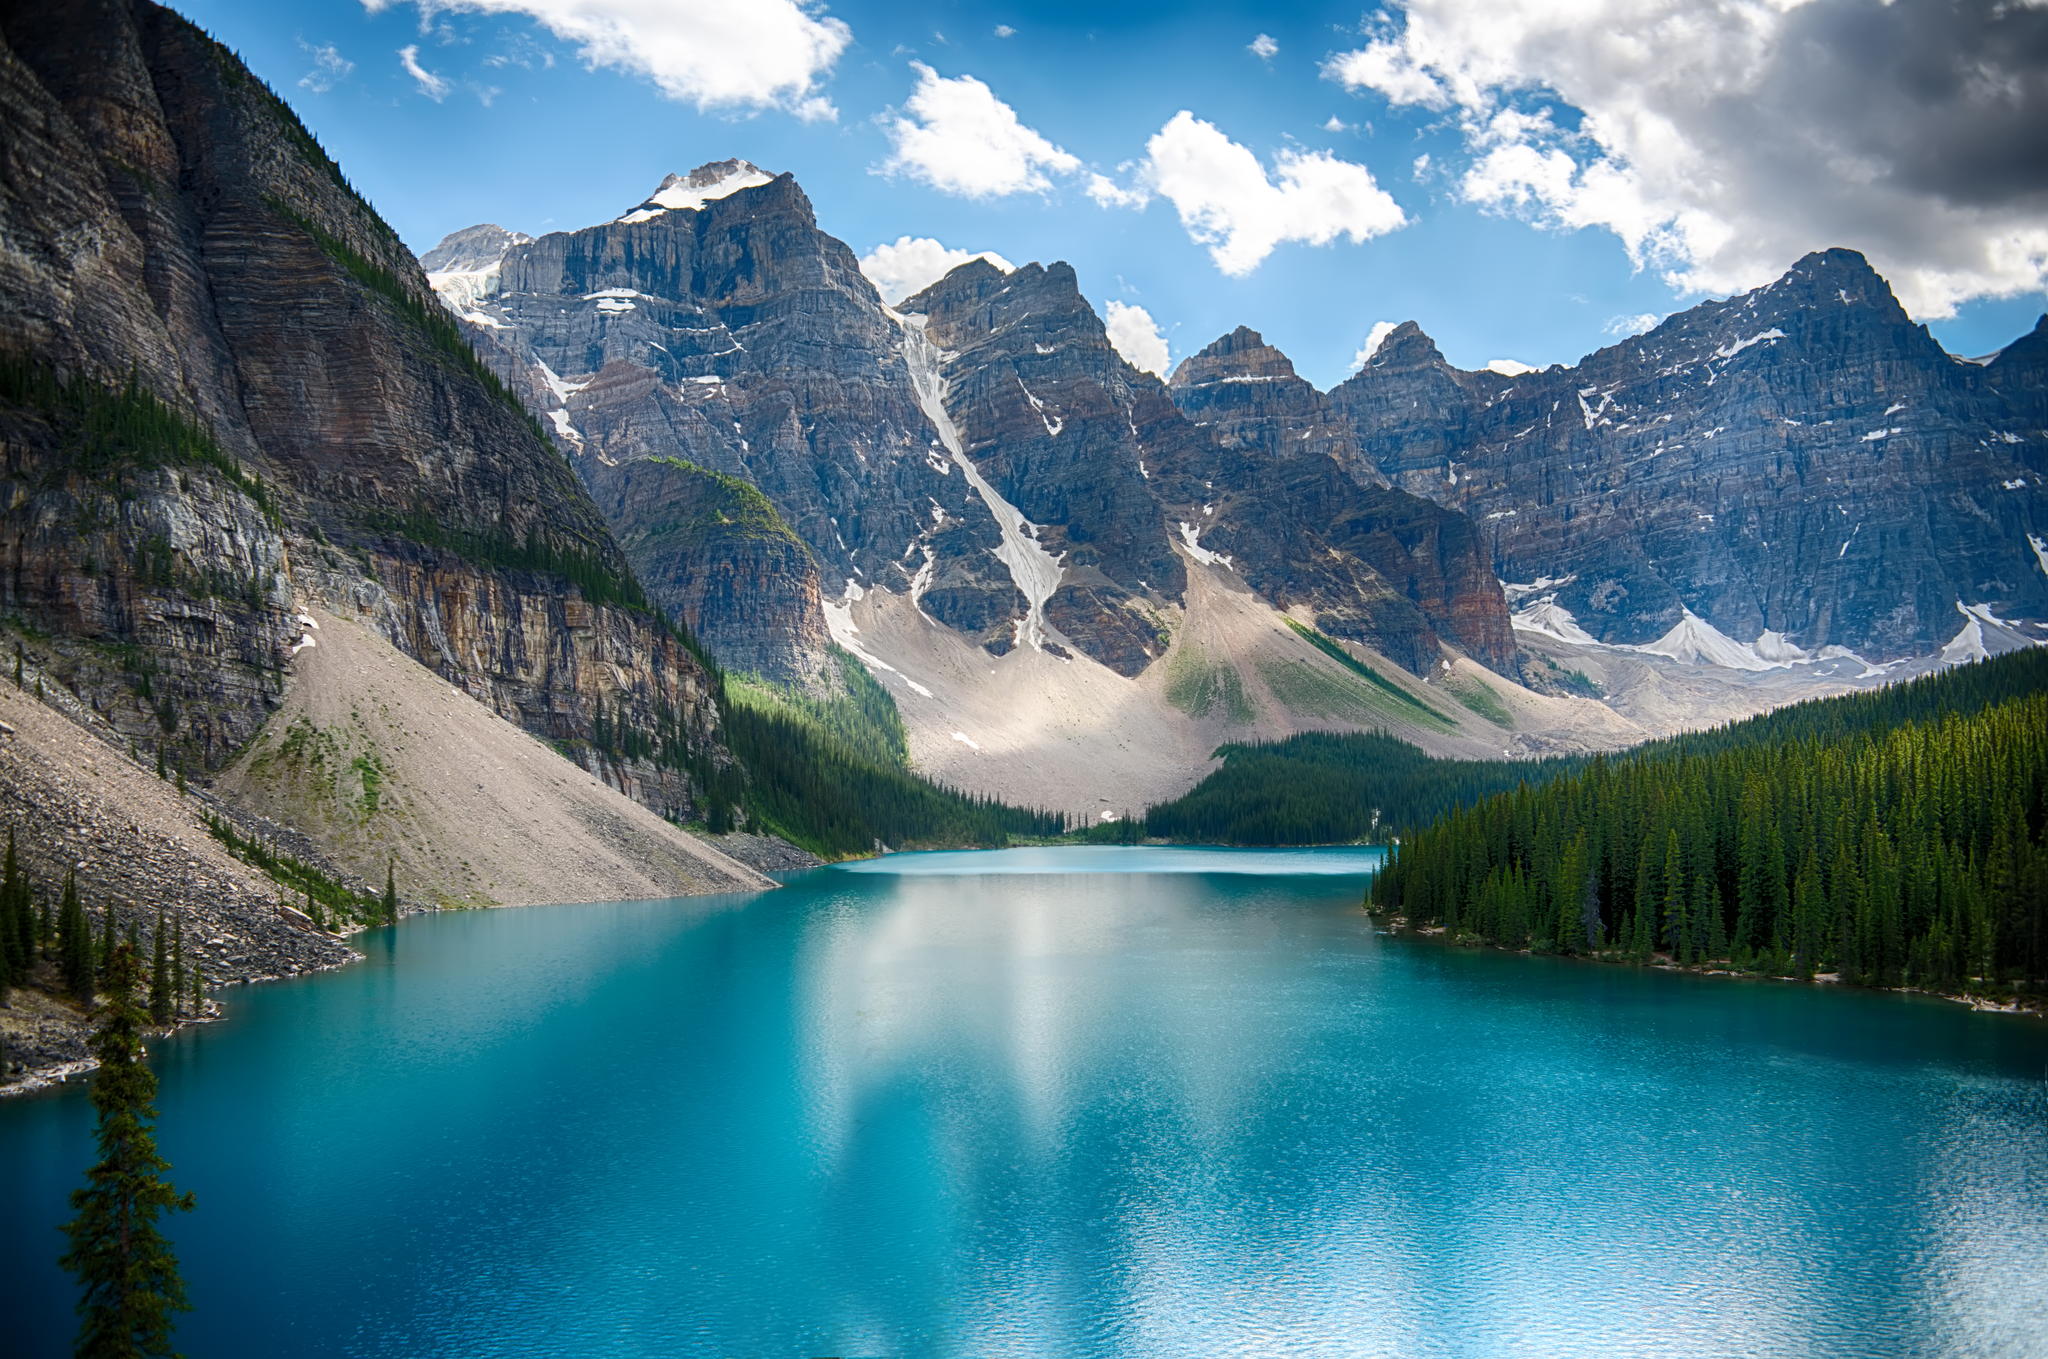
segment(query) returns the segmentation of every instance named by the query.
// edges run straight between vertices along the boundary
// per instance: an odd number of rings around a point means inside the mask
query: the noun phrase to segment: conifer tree
[[[117,939],[117,925],[114,911],[110,904],[102,913],[101,930],[92,953],[94,975],[103,982],[107,977]]]
[[[171,987],[166,921],[163,912],[159,910],[153,935],[151,971],[149,985],[149,1010],[151,1021],[158,1025],[168,1024],[174,1015],[174,994]]]
[[[61,973],[66,990],[82,1002],[89,1003],[93,997],[95,976],[91,923],[81,905],[74,869],[68,871],[58,914],[58,948]]]
[[[76,1215],[64,1228],[70,1244],[60,1263],[78,1278],[80,1327],[73,1351],[80,1356],[146,1359],[169,1356],[174,1312],[189,1309],[174,1255],[157,1222],[167,1212],[190,1210],[194,1202],[163,1178],[170,1167],[157,1151],[152,1128],[156,1079],[144,1057],[142,1038],[146,1018],[136,1000],[142,969],[134,948],[117,946],[91,1046],[99,1063],[92,1085],[98,1159],[88,1172],[86,1185],[71,1194]]]
[[[182,915],[174,924],[172,940],[171,987],[175,1008],[184,1009],[188,994],[187,973],[183,945]]]
[[[0,864],[0,1005],[6,1001],[10,988],[24,981],[33,962],[33,948],[31,911],[20,888],[20,879],[13,831],[10,829],[4,864]]]
[[[382,899],[382,909],[384,922],[394,926],[398,921],[398,900],[395,890],[395,880],[394,873],[395,861],[387,860],[387,878]]]

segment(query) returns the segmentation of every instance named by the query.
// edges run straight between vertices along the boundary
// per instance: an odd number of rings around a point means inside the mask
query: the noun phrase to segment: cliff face
[[[757,488],[742,479],[675,459],[647,458],[612,464],[593,462],[586,472],[594,499],[616,528],[618,539],[651,598],[732,669],[812,692],[830,688],[830,677],[820,662],[829,654],[830,640],[822,618],[817,561]]]
[[[311,600],[366,621],[402,650],[532,732],[565,745],[659,811],[689,810],[683,754],[711,758],[716,728],[704,673],[645,604],[602,518],[572,471],[469,350],[404,247],[341,178],[289,111],[225,51],[179,17],[147,4],[94,0],[64,7],[13,7],[0,16],[0,242],[0,349],[9,375],[0,391],[0,524],[7,556],[0,605],[49,637],[66,675],[132,741],[208,768],[220,765],[261,726],[305,630],[294,613]],[[665,741],[666,757],[609,758],[589,745],[599,713]]]
[[[1169,392],[1179,409],[1210,436],[1213,451],[1198,463],[1177,466],[1190,518],[1182,521],[1207,551],[1226,555],[1252,585],[1283,608],[1306,607],[1324,633],[1367,643],[1419,674],[1431,670],[1446,640],[1495,670],[1511,673],[1516,649],[1502,592],[1491,571],[1485,543],[1466,517],[1389,486],[1364,461],[1349,422],[1256,333],[1241,327],[1183,362],[1173,374]]]
[[[1039,553],[1053,561],[1051,587],[1039,600],[1044,621],[1077,648],[1127,677],[1139,673],[1164,651],[1168,638],[1156,620],[1156,602],[1181,598],[1185,571],[1169,542],[1160,503],[1148,482],[1144,447],[1132,416],[1146,378],[1121,361],[1067,264],[1027,265],[1008,274],[977,259],[902,304],[904,313],[926,317],[926,332],[940,350],[945,413],[959,432],[962,448],[1000,498],[1020,512]]]
[[[2030,543],[2048,527],[2048,440],[2042,327],[1984,364],[1953,359],[1903,313],[1885,283],[1855,252],[1832,250],[1808,256],[1772,286],[1676,314],[1654,329],[1567,367],[1513,376],[1452,369],[1418,328],[1404,324],[1331,399],[1357,427],[1365,454],[1396,484],[1468,513],[1483,527],[1502,579],[1531,584],[1600,641],[1646,643],[1683,623],[1687,611],[1743,643],[1768,631],[1809,652],[1839,644],[1878,660],[1937,650],[1965,624],[1957,605],[1989,606],[2003,617],[2048,621],[2048,580]]]
[[[493,292],[467,305],[451,297],[480,346],[554,431],[594,487],[615,483],[611,469],[647,459],[678,458],[758,487],[814,557],[809,584],[777,585],[729,614],[710,642],[724,663],[773,675],[828,673],[817,579],[830,580],[830,597],[876,585],[907,593],[922,576],[925,607],[943,621],[977,632],[995,627],[1016,596],[991,554],[999,536],[926,418],[903,357],[905,341],[844,244],[818,230],[810,204],[789,176],[772,178],[742,162],[719,162],[668,180],[645,203],[610,223],[506,246]],[[633,524],[614,518],[621,531],[645,544]],[[685,567],[656,568],[654,574],[676,579]]]
[[[1445,639],[1500,667],[1514,652],[1496,588],[1441,509],[1392,496],[1328,401],[1287,372],[1310,406],[1306,441],[1291,423],[1254,420],[1224,439],[1181,415],[1161,382],[1124,364],[1068,266],[966,264],[894,310],[883,307],[846,246],[822,232],[795,181],[727,160],[667,180],[645,201],[613,222],[526,242],[488,225],[455,233],[427,256],[444,298],[488,360],[549,423],[592,487],[644,578],[670,592],[724,663],[773,677],[827,676],[820,610],[881,587],[1000,657],[1021,646],[1085,655],[1130,678],[1164,654],[1186,581],[1180,520],[1202,529],[1201,505],[1225,494],[1285,493],[1299,480],[1314,494],[1314,534],[1267,526],[1252,583],[1285,603],[1310,602],[1332,628],[1427,670]],[[725,566],[698,544],[653,531],[648,509],[675,475],[634,466],[674,458],[755,486],[818,562],[816,586],[793,559]],[[1341,568],[1301,571],[1288,553],[1323,550],[1341,540]],[[1285,458],[1248,456],[1244,437],[1263,438]]]

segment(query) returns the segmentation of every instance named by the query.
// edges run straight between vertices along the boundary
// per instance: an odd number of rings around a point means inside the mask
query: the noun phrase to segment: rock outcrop
[[[669,178],[645,203],[613,222],[506,245],[492,292],[458,308],[480,349],[550,426],[593,487],[615,486],[634,461],[679,459],[756,486],[811,553],[830,597],[877,586],[920,594],[935,617],[973,632],[994,631],[1016,595],[994,552],[1000,536],[927,419],[905,361],[905,331],[885,310],[848,247],[818,229],[810,204],[790,176],[770,177],[744,162],[727,161]],[[775,676],[830,673],[816,591],[787,576],[790,564],[771,573],[768,588],[703,634],[723,663]],[[676,582],[688,564],[659,567],[641,558],[656,577]],[[615,518],[621,531],[645,545],[639,525]],[[473,228],[442,243],[451,252],[481,229]]]
[[[1677,313],[1652,330],[1564,367],[1512,375],[1454,370],[1412,322],[1392,332],[1359,373],[1330,394],[1358,431],[1365,455],[1397,485],[1472,515],[1488,538],[1497,571],[1557,628],[1571,625],[1604,642],[1654,643],[1698,621],[1768,660],[1844,646],[1874,660],[1932,653],[1969,626],[1958,607],[1989,608],[2004,618],[2048,623],[2048,576],[2032,543],[2048,529],[2048,333],[2040,327],[1985,363],[1953,358],[1902,311],[1883,279],[1854,251],[1810,254],[1770,287]]]
[[[176,14],[137,0],[86,0],[78,5],[11,7],[0,15],[0,353],[1,607],[54,640],[60,673],[134,743],[196,770],[218,768],[257,731],[280,696],[293,650],[308,644],[296,610],[311,600],[365,621],[401,649],[518,724],[598,765],[656,811],[687,814],[693,798],[687,765],[720,757],[706,675],[646,601],[589,495],[517,401],[482,367],[396,235],[353,192],[288,109],[225,50]],[[598,718],[645,735],[637,758],[595,748]],[[441,262],[487,270],[490,241]]]
[[[1255,332],[1240,328],[1186,360],[1174,372],[1169,388],[1177,407],[1210,436],[1212,452],[1194,465],[1163,464],[1183,485],[1182,534],[1208,552],[1225,557],[1261,593],[1284,609],[1306,608],[1320,631],[1370,645],[1416,673],[1430,673],[1447,641],[1497,672],[1513,673],[1516,648],[1505,603],[1482,538],[1464,516],[1392,487],[1363,461],[1350,423]]]

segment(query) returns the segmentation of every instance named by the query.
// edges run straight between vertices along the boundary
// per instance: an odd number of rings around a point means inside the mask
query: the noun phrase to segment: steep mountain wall
[[[181,18],[147,3],[88,1],[0,11],[0,349],[7,377],[0,389],[0,542],[6,550],[0,605],[49,640],[66,678],[137,745],[167,744],[174,760],[215,769],[248,741],[281,697],[290,656],[309,634],[294,614],[314,599],[369,626],[452,683],[594,767],[658,811],[687,813],[693,800],[686,766],[720,758],[706,674],[648,605],[578,477],[471,352],[403,245],[351,189],[285,106],[226,51]],[[598,723],[643,739],[597,747]]]
[[[2048,576],[2030,541],[2048,531],[2048,340],[2040,327],[1985,364],[1953,358],[1905,315],[1883,280],[1854,251],[1830,250],[1805,257],[1772,286],[1677,313],[1652,330],[1565,367],[1512,376],[1452,369],[1413,323],[1398,328],[1331,400],[1356,426],[1366,456],[1398,485],[1470,514],[1486,533],[1501,578],[1526,585],[1600,641],[1648,644],[1698,619],[1746,646],[1767,633],[1764,649],[1847,647],[1875,660],[1931,653],[1969,625],[1958,606],[1988,607],[2003,618],[2048,622]]]

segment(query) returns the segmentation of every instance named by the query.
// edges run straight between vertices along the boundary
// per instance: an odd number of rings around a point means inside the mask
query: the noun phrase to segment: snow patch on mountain
[[[1232,557],[1214,552],[1201,546],[1199,542],[1200,528],[1180,520],[1178,527],[1184,546],[1190,555],[1199,562],[1210,565],[1219,565],[1234,570]]]
[[[1574,614],[1555,602],[1554,595],[1547,595],[1510,615],[1510,623],[1515,630],[1544,636],[1563,642],[1582,645],[1598,645],[1598,641],[1578,625]]]
[[[634,224],[647,221],[673,211],[693,211],[703,208],[708,202],[772,182],[773,176],[744,160],[729,160],[700,166],[688,176],[668,175],[652,195],[636,208],[615,220],[622,224]]]
[[[1044,608],[1063,578],[1064,568],[1038,541],[1036,528],[988,482],[964,451],[963,441],[944,404],[945,381],[941,371],[942,354],[926,332],[927,316],[890,312],[904,331],[903,353],[918,403],[939,435],[940,440],[999,526],[1002,545],[995,551],[1028,603],[1026,615],[1018,624],[1017,643],[1043,651],[1046,641]],[[1048,432],[1058,433],[1047,420]]]
[[[1663,636],[1652,642],[1625,648],[1646,654],[1659,655],[1684,663],[1750,671],[1770,670],[1781,664],[1764,659],[1753,646],[1735,641],[1687,608],[1682,608],[1681,620]]]

